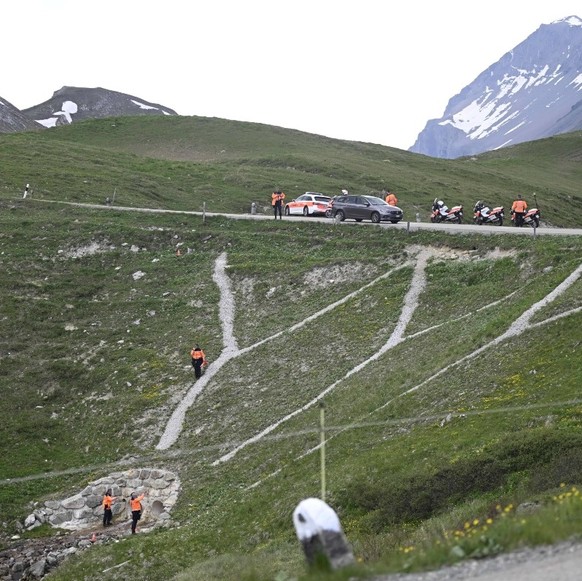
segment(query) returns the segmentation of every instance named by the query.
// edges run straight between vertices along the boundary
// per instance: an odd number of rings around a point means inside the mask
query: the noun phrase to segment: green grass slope
[[[455,160],[439,160],[380,145],[344,141],[272,126],[199,117],[129,117],[86,121],[37,133],[0,135],[0,196],[10,199],[20,195],[25,183],[31,183],[37,198],[100,203],[114,194],[119,205],[196,210],[248,213],[252,202],[258,203],[259,211],[269,211],[270,192],[280,186],[290,199],[306,191],[320,191],[334,196],[344,187],[355,193],[376,194],[389,187],[397,193],[406,219],[427,221],[433,198],[441,197],[451,206],[461,202],[465,207],[466,220],[471,220],[473,204],[479,199],[508,208],[518,192],[541,207],[543,222],[550,226],[574,227],[582,224],[582,198],[579,185],[582,181],[582,132],[566,134],[474,157]]]
[[[124,579],[131,569],[147,580],[200,580],[322,578],[307,572],[291,523],[292,510],[302,498],[321,494],[318,397],[325,403],[327,500],[337,511],[359,562],[331,579],[434,566],[472,554],[484,556],[525,543],[550,542],[572,535],[582,521],[575,488],[582,480],[582,400],[580,396],[582,325],[582,283],[580,277],[557,292],[582,263],[582,241],[577,237],[461,236],[289,220],[250,222],[188,215],[121,212],[32,203],[6,194],[0,200],[0,403],[3,420],[0,430],[0,505],[6,542],[35,502],[67,496],[122,466],[153,466],[178,471],[183,488],[173,514],[177,527],[94,548],[70,559],[52,577],[59,580]],[[199,341],[213,363],[221,353],[220,291],[213,277],[216,259],[225,252],[234,305],[234,333],[239,349],[250,348],[221,367],[188,411],[182,433],[168,451],[155,448],[171,414],[194,380],[188,350]],[[97,160],[109,160],[103,174],[134,167],[148,177],[188,163],[153,160],[51,137],[36,143],[40,157],[70,153],[80,157],[60,170],[79,176]],[[401,339],[386,349],[391,337],[401,329],[403,306],[419,276],[424,282]],[[32,136],[22,135],[2,143],[2,155],[18,166]],[[520,332],[499,340],[534,304],[538,306]],[[514,518],[515,507],[527,500],[540,508],[531,516]],[[149,198],[146,189],[132,193],[135,205]],[[421,250],[431,253],[423,270],[416,258]],[[167,205],[184,203],[167,193]],[[90,197],[69,191],[68,199]]]

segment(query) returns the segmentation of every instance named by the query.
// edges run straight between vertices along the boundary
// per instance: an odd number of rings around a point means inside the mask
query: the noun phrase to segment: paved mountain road
[[[543,235],[578,236],[582,235],[582,229],[541,227],[534,230],[528,227],[516,228],[512,226],[493,226],[469,224],[434,224],[430,222],[403,221],[397,224],[383,223],[378,225],[367,222],[358,223],[354,221],[337,222],[326,217],[313,217],[294,216],[290,217],[284,217],[282,221],[296,222],[303,221],[325,224],[332,224],[338,227],[377,227],[393,229],[403,229],[411,232],[425,230],[440,231],[453,234],[463,233],[468,234],[478,233],[483,234],[509,234],[531,236]],[[126,211],[156,213],[171,213],[212,217],[223,216],[231,219],[262,220],[273,220],[273,214],[240,214],[161,209],[118,206],[109,206],[101,204],[95,204],[37,199],[30,199],[29,202],[40,202],[64,204],[110,211]]]

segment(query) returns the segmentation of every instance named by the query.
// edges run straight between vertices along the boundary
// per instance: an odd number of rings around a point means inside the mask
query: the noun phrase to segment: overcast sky
[[[482,2],[459,0],[167,0],[158,2],[130,0],[87,2],[79,0],[3,0],[0,8],[3,22],[0,46],[2,65],[0,96],[22,109],[47,101],[61,86],[100,87],[125,93],[174,109],[177,113],[265,123],[338,138],[377,143],[404,149],[411,147],[429,119],[442,117],[448,100],[542,25],[573,15],[582,17],[581,0],[489,0]]]

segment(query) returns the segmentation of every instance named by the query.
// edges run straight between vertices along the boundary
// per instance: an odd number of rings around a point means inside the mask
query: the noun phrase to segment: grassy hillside
[[[335,140],[269,126],[202,118],[117,118],[85,122],[40,133],[0,135],[0,410],[4,419],[0,432],[0,509],[3,515],[0,541],[4,546],[36,502],[68,496],[121,467],[158,467],[177,471],[184,486],[173,514],[175,528],[96,547],[68,561],[54,579],[124,579],[130,567],[149,580],[199,580],[322,578],[308,573],[291,525],[291,513],[301,498],[320,495],[319,400],[325,403],[327,434],[327,501],[337,510],[359,565],[332,578],[432,567],[471,555],[484,556],[527,543],[553,542],[579,531],[582,515],[577,487],[582,480],[582,400],[579,395],[582,292],[580,278],[561,287],[582,263],[582,242],[578,237],[458,236],[313,221],[235,221],[176,214],[118,212],[38,203],[35,199],[101,203],[115,192],[117,206],[247,213],[253,200],[267,213],[271,189],[280,185],[290,197],[306,191],[375,193],[388,186],[398,194],[406,219],[427,218],[433,197],[465,205],[468,220],[476,198],[508,206],[516,193],[537,197],[546,224],[569,227],[582,224],[582,133],[569,134],[461,160],[437,160],[381,146]],[[216,259],[225,255],[234,309],[234,337],[240,352],[220,367],[188,411],[183,429],[169,450],[156,449],[171,414],[194,383],[188,350],[199,341],[213,364],[222,353],[221,292],[215,278]],[[26,182],[34,188],[33,200],[20,199]],[[525,516],[516,507],[537,507]]]
[[[160,467],[178,471],[184,487],[173,515],[179,527],[94,548],[68,561],[53,578],[62,580],[126,578],[130,568],[149,580],[308,579],[290,515],[301,498],[320,495],[319,408],[315,402],[324,392],[327,432],[327,501],[337,510],[359,562],[347,575],[430,566],[479,551],[486,555],[526,542],[554,541],[580,529],[581,509],[558,502],[561,491],[582,482],[582,401],[579,396],[582,289],[580,278],[559,293],[555,290],[582,264],[582,242],[578,237],[458,236],[294,220],[251,222],[180,215],[132,213],[47,205],[14,198],[6,188],[0,203],[0,351],[1,429],[0,502],[6,539],[29,512],[31,503],[75,493],[92,481],[124,466]],[[49,152],[62,173],[42,195],[49,199],[90,199],[89,193],[70,190],[68,184],[104,163],[101,176],[124,176],[129,168],[161,187],[155,199],[146,187],[131,190],[132,204],[160,201],[167,207],[180,207],[189,193],[162,190],[162,173],[192,169],[190,163],[149,160],[91,145],[60,141],[47,133],[32,148],[29,134],[2,140],[2,155],[13,172],[27,150],[32,159],[47,159]],[[234,333],[239,349],[251,348],[222,366],[190,409],[177,443],[165,452],[155,447],[175,406],[193,384],[188,350],[199,341],[213,363],[221,353],[223,336],[219,315],[220,291],[213,279],[216,258],[224,253],[235,306]],[[403,308],[418,277],[424,280],[401,340],[385,348],[402,323]],[[526,500],[542,507],[533,516],[513,518],[514,508]],[[523,331],[494,343],[538,303]],[[438,164],[397,151],[413,175],[413,161]],[[278,421],[280,425],[254,443],[250,440]],[[199,171],[223,171],[223,164],[209,163]],[[419,268],[419,251],[428,252],[426,268]],[[492,155],[485,164],[509,163]],[[276,178],[292,170],[274,168]]]
[[[479,199],[509,207],[516,194],[521,192],[532,205],[535,201],[541,207],[543,222],[553,226],[573,227],[582,224],[582,197],[579,186],[582,181],[582,132],[567,134],[474,157],[455,160],[439,160],[383,146],[338,140],[271,126],[198,117],[137,117],[88,121],[39,133],[0,135],[0,158],[3,170],[0,176],[0,195],[9,199],[21,194],[25,183],[30,182],[38,198],[101,203],[115,193],[119,205],[198,210],[205,204],[209,211],[249,212],[251,203],[258,203],[260,211],[268,211],[270,193],[276,187],[282,187],[290,199],[310,189],[334,195],[344,188],[356,193],[378,193],[389,186],[397,193],[406,219],[427,221],[432,200],[440,196],[450,205],[463,203],[469,221],[474,203]]]

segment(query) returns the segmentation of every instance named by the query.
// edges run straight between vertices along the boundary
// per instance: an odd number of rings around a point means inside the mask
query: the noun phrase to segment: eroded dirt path
[[[582,311],[582,307],[578,307],[536,323],[532,325],[531,320],[538,311],[552,302],[568,289],[579,279],[582,274],[582,263],[559,285],[541,300],[537,302],[528,309],[519,317],[515,320],[505,332],[481,347],[443,368],[416,386],[405,391],[397,397],[401,397],[413,393],[431,381],[463,363],[480,355],[485,351],[508,339],[512,338],[521,334],[531,328],[542,326],[559,319]],[[376,411],[384,408],[394,401],[393,398]]]
[[[582,277],[582,264],[580,264],[569,276],[545,297],[533,305],[514,321],[505,332],[480,348],[452,363],[431,376],[419,384],[403,392],[369,413],[354,420],[353,424],[359,424],[400,398],[413,393],[430,383],[431,381],[464,362],[477,356],[489,349],[508,339],[523,333],[527,330],[548,324],[559,319],[582,311],[582,307],[577,307],[535,323],[531,323],[532,318],[539,310],[552,302]],[[425,268],[430,257],[435,255],[429,251],[420,251],[409,291],[405,298],[399,322],[389,340],[377,353],[348,372],[344,377],[322,392],[324,394],[348,377],[398,344],[440,327],[447,323],[438,325],[409,336],[404,335],[405,330],[418,304],[418,299],[426,283]],[[215,461],[213,465],[231,459],[235,453],[250,444],[256,442],[272,431],[271,426],[249,439]],[[247,487],[251,489],[279,473],[281,468]],[[308,407],[300,409],[271,425],[276,427]],[[295,461],[319,450],[322,445],[317,445],[294,459]],[[327,437],[328,441],[339,436],[349,428],[349,426]],[[500,300],[480,308],[480,311],[500,303]],[[319,395],[307,405],[311,406],[321,399]],[[501,300],[506,300],[515,293],[511,293]]]
[[[350,370],[341,378],[329,386],[306,404],[268,426],[261,432],[243,442],[235,448],[215,461],[213,465],[228,461],[241,450],[247,446],[258,441],[292,418],[314,406],[346,379],[360,371],[370,363],[380,357],[386,352],[402,341],[405,330],[412,317],[414,312],[418,305],[418,299],[426,283],[425,272],[426,263],[432,254],[431,250],[422,250],[418,255],[409,291],[405,296],[404,303],[397,325],[387,342],[375,353],[369,358],[363,361]]]
[[[156,449],[165,450],[171,447],[177,440],[182,430],[186,412],[194,404],[195,400],[215,374],[221,369],[223,365],[232,359],[243,355],[270,341],[274,340],[284,334],[293,332],[343,304],[372,286],[406,266],[402,265],[390,270],[363,286],[294,325],[243,349],[239,349],[234,334],[235,303],[231,288],[230,281],[226,273],[227,263],[226,252],[217,258],[213,275],[213,279],[220,291],[219,317],[223,330],[223,349],[219,357],[209,365],[204,374],[190,389],[175,409],[167,423]],[[295,412],[300,413],[304,408]]]
[[[220,291],[219,315],[223,331],[223,349],[219,357],[207,368],[206,372],[190,389],[173,413],[156,448],[160,450],[168,449],[177,441],[182,430],[186,412],[193,404],[206,385],[225,363],[287,333],[291,333],[341,305],[375,284],[408,265],[408,263],[394,268],[296,324],[243,349],[239,349],[234,333],[235,302],[227,272],[227,256],[225,252],[216,259],[213,279]],[[259,441],[292,418],[314,406],[342,382],[382,356],[396,345],[442,326],[437,326],[406,337],[405,331],[418,305],[420,296],[426,285],[426,267],[430,259],[440,255],[440,251],[428,248],[412,249],[416,254],[415,266],[409,289],[404,299],[399,319],[394,330],[385,344],[373,355],[352,368],[341,378],[324,389],[315,397],[299,408],[277,420],[214,461],[213,466],[228,461],[244,448]],[[515,320],[505,332],[480,348],[452,363],[413,387],[398,395],[367,415],[371,415],[383,409],[399,398],[415,392],[446,372],[462,363],[479,355],[486,350],[531,328],[546,324],[581,311],[582,307],[578,307],[536,323],[531,322],[534,315],[562,294],[582,277],[582,263],[559,285]],[[499,304],[499,300],[478,310]],[[507,300],[512,294],[500,300]],[[307,453],[317,450],[317,447]]]
[[[216,373],[221,369],[224,364],[240,354],[234,332],[234,320],[235,304],[229,279],[226,273],[227,259],[226,253],[222,253],[215,262],[215,267],[212,278],[220,290],[219,316],[223,332],[223,349],[219,357],[209,365],[204,374],[192,386],[172,414],[156,448],[160,450],[166,450],[176,442],[182,430],[186,412],[193,404],[198,396]]]

